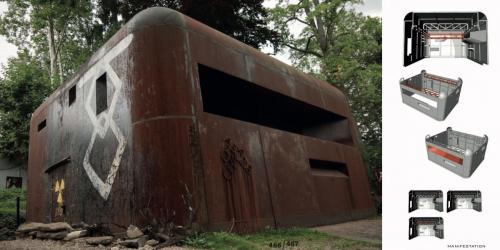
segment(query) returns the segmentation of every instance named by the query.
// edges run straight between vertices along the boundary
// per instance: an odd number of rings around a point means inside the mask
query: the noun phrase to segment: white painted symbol
[[[128,47],[134,36],[130,34],[111,49],[82,76],[78,83],[78,87],[82,88],[86,83],[90,83],[90,88],[86,97],[85,104],[85,109],[94,127],[91,138],[84,157],[83,166],[91,182],[104,200],[108,199],[113,183],[115,179],[126,144],[126,139],[117,125],[113,120],[113,116],[120,91],[122,87],[123,83],[111,66],[110,62]],[[105,182],[97,175],[89,160],[96,137],[104,138],[108,130],[109,127],[118,141],[118,145],[115,156],[108,174]],[[91,106],[92,97],[95,95],[95,80],[104,73],[107,74],[109,81],[114,85],[114,91],[109,108],[96,116],[95,112]]]

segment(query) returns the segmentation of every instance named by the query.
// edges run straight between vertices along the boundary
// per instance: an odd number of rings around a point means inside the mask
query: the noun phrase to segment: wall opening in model
[[[302,135],[345,144],[352,144],[352,140],[348,120],[344,117],[326,110],[290,97],[217,70],[204,65],[198,64],[198,67],[204,112],[210,113],[230,118],[248,122]]]
[[[424,58],[467,58],[481,64],[488,64],[487,41],[487,18],[483,13],[479,12],[455,13],[421,13],[409,12],[404,19],[404,66],[407,66]]]

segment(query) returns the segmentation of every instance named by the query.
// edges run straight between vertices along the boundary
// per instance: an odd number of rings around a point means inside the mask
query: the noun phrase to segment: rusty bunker
[[[157,7],[142,11],[125,25],[83,65],[75,75],[64,83],[37,108],[31,119],[28,175],[27,220],[41,222],[59,221],[97,223],[126,226],[130,224],[147,225],[152,218],[184,224],[194,220],[205,230],[253,231],[269,227],[308,226],[336,223],[375,215],[367,174],[357,140],[357,131],[345,96],[341,91],[327,83],[316,79],[184,15],[170,9]]]

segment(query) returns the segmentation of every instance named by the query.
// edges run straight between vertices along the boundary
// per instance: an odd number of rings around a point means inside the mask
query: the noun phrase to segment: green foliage
[[[54,81],[53,85],[57,85],[63,80],[73,74],[80,65],[85,62],[92,52],[99,47],[102,40],[103,34],[96,31],[98,24],[94,17],[92,12],[93,6],[91,1],[67,0],[60,1],[40,0],[16,0],[12,1],[0,0],[8,3],[8,9],[0,19],[0,34],[5,36],[9,42],[15,45],[22,51],[28,51],[30,55],[42,65],[42,67],[50,73],[50,65],[60,67],[53,77],[60,80]],[[57,61],[50,62],[50,48],[53,48]],[[55,39],[52,47],[48,40],[50,31]]]
[[[380,180],[377,180],[382,164],[382,89],[382,61],[381,52],[382,41],[381,20],[377,18],[367,17],[357,13],[346,13],[343,21],[349,24],[341,29],[345,35],[341,36],[331,45],[331,49],[322,60],[322,73],[327,81],[343,90],[348,97],[355,120],[358,124],[358,128],[364,146],[363,150],[365,161],[370,168],[369,175],[376,175],[371,178],[377,193],[381,193]]]
[[[236,1],[228,0],[220,0],[218,1],[208,0],[127,0],[123,1],[111,0],[99,0],[100,4],[99,17],[103,23],[113,23],[118,22],[117,15],[121,15],[126,22],[140,11],[152,6],[159,6],[171,8],[179,11],[197,20],[253,47],[258,48],[268,42],[278,45],[278,36],[276,32],[268,28],[266,23],[267,13],[262,4],[264,0],[240,0]]]
[[[0,190],[0,214],[6,215],[7,214],[15,215],[16,213],[16,201],[17,197],[20,197],[20,206],[21,210],[24,210],[26,206],[26,191],[22,189],[18,188],[13,188],[9,189],[6,189]]]
[[[349,7],[354,4],[362,2],[357,0],[331,0],[327,1],[311,0],[304,0],[295,5],[283,0],[278,3],[277,7],[271,10],[271,22],[277,31],[281,34],[283,43],[282,47],[289,49],[294,65],[334,85],[346,94],[355,120],[357,124],[363,147],[363,154],[374,193],[381,194],[380,172],[382,165],[382,124],[381,117],[382,107],[381,92],[382,56],[381,51],[382,39],[381,22],[380,18],[368,17],[354,11]],[[299,24],[304,27],[298,36],[291,33],[288,26],[293,23]]]
[[[0,17],[0,35],[4,35],[9,42],[17,46],[19,53],[18,58],[9,60],[4,69],[4,76],[0,81],[0,154],[12,161],[19,164],[26,164],[28,155],[29,125],[31,114],[65,77],[69,77],[86,61],[93,51],[97,49],[103,41],[104,34],[98,30],[97,22],[93,16],[93,6],[91,1],[66,0],[62,1],[36,0],[14,0],[8,2],[8,10]],[[53,34],[53,42],[49,41],[49,34]]]
[[[26,191],[21,189],[14,188],[12,189],[8,189],[0,190],[0,228],[6,227],[13,230],[17,227],[16,219],[16,215],[17,197],[20,197],[20,202],[21,222],[24,221],[24,217],[26,206]],[[5,235],[0,236],[0,240],[6,240]]]
[[[211,233],[206,233],[202,234],[192,237],[188,237],[183,243],[188,246],[197,248],[208,249],[258,249],[258,245],[251,242],[242,237],[235,234],[231,234],[226,232],[215,232]]]
[[[183,241],[184,245],[195,248],[208,249],[277,249],[290,248],[285,245],[290,244],[295,244],[296,249],[376,249],[380,248],[380,244],[366,242],[346,239],[334,237],[311,229],[301,228],[292,228],[290,229],[279,229],[265,230],[254,234],[240,235],[224,232],[220,232],[204,233],[189,237]]]
[[[0,152],[2,156],[18,164],[27,162],[28,151],[29,125],[32,112],[41,104],[44,99],[53,89],[49,82],[49,78],[46,71],[42,69],[38,63],[25,53],[21,53],[18,58],[13,58],[9,60],[6,68],[4,68],[4,75],[0,80]]]

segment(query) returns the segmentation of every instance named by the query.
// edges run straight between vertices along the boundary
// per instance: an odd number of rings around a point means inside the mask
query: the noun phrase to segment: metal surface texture
[[[96,223],[107,223],[111,226],[124,227],[130,224],[145,225],[155,220],[186,224],[192,219],[207,230],[255,231],[266,227],[309,226],[334,223],[370,216],[375,213],[366,173],[358,146],[356,129],[344,94],[334,87],[307,75],[186,16],[167,8],[150,8],[139,13],[112,37],[81,69],[74,77],[63,84],[34,112],[31,120],[27,216],[29,221],[62,221]],[[76,99],[70,104],[69,91],[76,85]],[[47,125],[39,130],[38,124],[45,120]],[[64,189],[59,185],[64,180]]]

